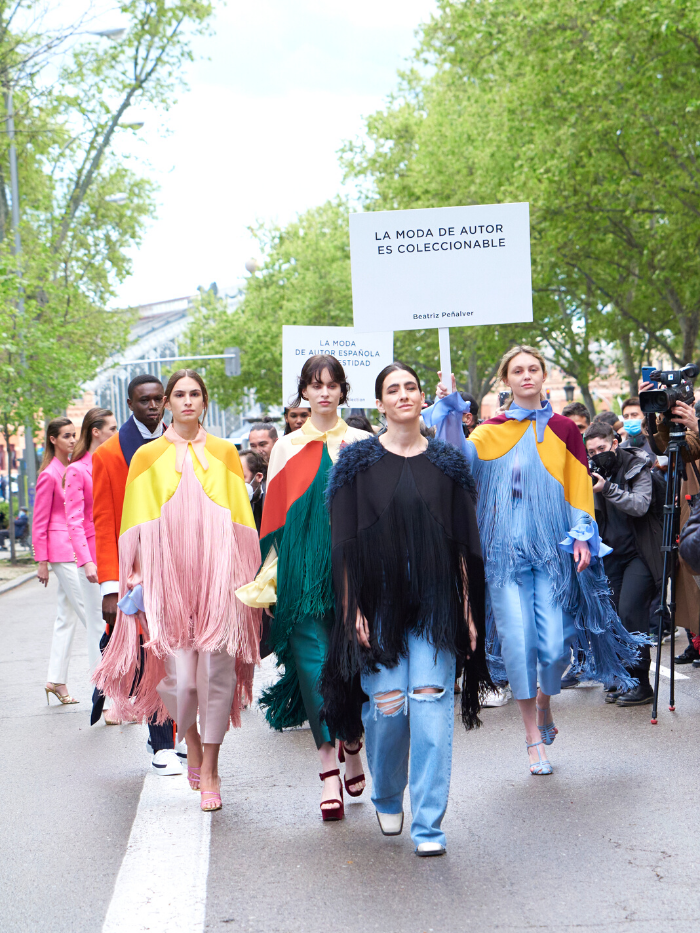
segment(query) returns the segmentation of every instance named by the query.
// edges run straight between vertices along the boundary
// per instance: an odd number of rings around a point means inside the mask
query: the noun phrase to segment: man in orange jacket
[[[93,455],[93,477],[94,515],[98,578],[101,588],[103,617],[111,632],[116,620],[119,585],[119,557],[118,544],[126,483],[132,457],[141,446],[161,436],[163,429],[164,392],[160,381],[155,375],[145,374],[136,377],[129,384],[127,401],[132,414],[115,435],[97,449]],[[152,765],[158,775],[182,774],[182,765],[174,747],[173,721],[169,720],[161,726],[149,721],[149,743],[153,750]]]

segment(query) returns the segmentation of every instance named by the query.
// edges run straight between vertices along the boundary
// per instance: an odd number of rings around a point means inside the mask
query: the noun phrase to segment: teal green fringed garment
[[[317,687],[327,651],[328,636],[334,615],[330,520],[325,498],[331,468],[341,448],[369,435],[346,425],[340,418],[331,430],[321,434],[308,420],[301,429],[283,437],[274,446],[270,460],[261,529],[262,566],[255,581],[236,593],[243,602],[254,607],[270,607],[274,614],[269,641],[270,648],[275,652],[281,676],[261,697],[260,704],[265,709],[267,722],[276,730],[310,723],[317,745],[332,739],[320,717],[322,701]]]

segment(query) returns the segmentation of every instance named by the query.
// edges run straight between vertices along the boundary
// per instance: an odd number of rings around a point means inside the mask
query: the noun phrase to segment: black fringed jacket
[[[484,571],[474,505],[475,487],[466,459],[455,447],[432,438],[425,452],[409,459],[388,451],[373,436],[353,444],[341,452],[332,472],[327,494],[331,515],[332,555],[336,616],[322,682],[325,717],[332,731],[349,740],[361,734],[361,703],[364,697],[359,686],[359,673],[382,665],[392,667],[406,651],[408,632],[424,635],[437,650],[446,650],[465,659],[461,714],[466,728],[478,725],[479,695],[490,683],[485,656],[484,627]],[[369,622],[371,650],[364,649],[357,640],[355,624],[358,609]],[[469,607],[478,633],[477,649],[471,652],[467,616]]]

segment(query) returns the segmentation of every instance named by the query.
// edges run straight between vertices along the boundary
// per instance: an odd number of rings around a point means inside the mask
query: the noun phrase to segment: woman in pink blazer
[[[44,586],[48,585],[50,562],[58,583],[58,609],[54,626],[47,682],[45,688],[48,704],[49,694],[54,694],[63,705],[79,702],[68,694],[66,683],[70,653],[76,624],[79,619],[85,625],[85,617],[74,553],[67,527],[64,502],[63,478],[76,442],[76,428],[67,417],[53,419],[47,427],[44,454],[37,483],[33,517],[32,538],[38,579]]]
[[[105,628],[102,615],[101,598],[96,565],[95,533],[93,511],[92,452],[117,431],[117,424],[112,412],[101,408],[92,408],[84,417],[80,435],[63,480],[67,528],[78,571],[78,579],[84,608],[88,645],[88,658],[91,677],[100,659],[100,641]],[[118,725],[120,720],[111,718],[105,713],[105,722],[109,725]],[[106,698],[104,710],[110,709],[111,703]]]

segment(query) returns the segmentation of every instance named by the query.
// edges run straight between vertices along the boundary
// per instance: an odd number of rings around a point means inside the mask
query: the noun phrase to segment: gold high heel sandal
[[[68,694],[61,695],[56,688],[61,685],[53,683],[49,683],[45,688],[47,703],[49,706],[49,694],[52,694],[57,697],[62,705],[70,705],[79,703],[79,701]]]

